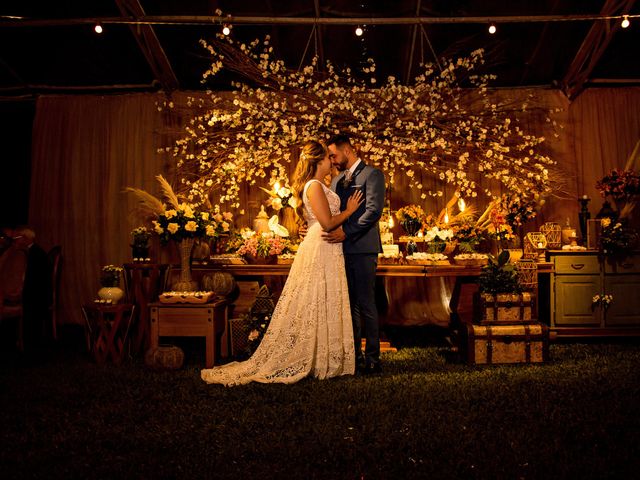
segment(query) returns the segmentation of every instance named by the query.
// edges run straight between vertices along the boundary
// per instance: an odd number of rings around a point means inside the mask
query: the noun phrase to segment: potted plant
[[[510,252],[502,251],[497,258],[489,254],[487,265],[483,267],[479,278],[479,289],[483,322],[499,323],[508,322],[527,321],[531,320],[533,296],[528,292],[523,292],[516,265],[509,262]]]
[[[425,213],[423,209],[417,205],[412,204],[402,207],[396,211],[396,217],[402,227],[409,236],[406,253],[408,256],[419,251],[414,239],[418,231],[422,228],[423,220]]]
[[[134,261],[149,261],[149,240],[151,236],[151,232],[144,226],[140,226],[131,231],[133,242],[131,245],[132,251],[132,256]]]
[[[121,267],[113,265],[107,265],[102,267],[101,271],[100,282],[101,287],[98,293],[99,298],[105,302],[105,303],[114,304],[118,303],[124,296],[124,291],[119,287],[120,283],[120,276],[123,269]]]

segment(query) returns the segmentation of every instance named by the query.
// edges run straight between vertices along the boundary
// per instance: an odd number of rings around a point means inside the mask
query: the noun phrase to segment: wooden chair
[[[24,351],[24,314],[22,296],[27,264],[27,253],[23,250],[12,247],[4,253],[0,262],[0,323],[6,320],[17,320],[17,336],[16,345],[19,351]]]
[[[51,331],[53,340],[57,340],[57,330],[58,320],[57,316],[58,310],[59,284],[60,284],[62,260],[61,250],[61,246],[58,245],[51,248],[51,249],[48,253],[49,264],[51,269],[51,296],[49,305],[49,309],[51,321]]]

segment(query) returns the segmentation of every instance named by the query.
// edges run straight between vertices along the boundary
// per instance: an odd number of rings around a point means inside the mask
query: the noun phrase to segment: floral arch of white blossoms
[[[231,81],[233,90],[224,94],[209,90],[201,98],[189,97],[186,103],[189,119],[183,132],[173,146],[162,149],[175,157],[179,184],[176,190],[194,204],[223,204],[238,209],[240,185],[286,183],[290,163],[297,161],[297,148],[308,139],[325,139],[336,133],[347,133],[353,138],[365,160],[383,170],[392,185],[399,175],[406,175],[409,188],[418,190],[422,199],[443,195],[443,188],[427,189],[422,182],[429,177],[466,197],[485,195],[491,199],[501,194],[480,186],[480,179],[496,182],[512,202],[531,205],[557,190],[555,163],[545,152],[545,138],[528,133],[520,124],[525,115],[550,115],[555,112],[534,105],[535,101],[530,95],[525,101],[497,100],[488,86],[494,76],[477,72],[485,61],[482,50],[473,51],[466,57],[423,65],[411,85],[402,85],[393,76],[379,82],[373,59],[357,73],[347,69],[339,71],[329,62],[320,70],[317,56],[306,66],[296,71],[287,68],[283,61],[275,59],[269,37],[240,45],[229,37],[221,35],[209,43],[201,39],[201,44],[211,55],[211,65],[202,75],[203,84],[224,69],[231,71],[241,81]],[[175,108],[172,101],[166,100],[158,108]]]

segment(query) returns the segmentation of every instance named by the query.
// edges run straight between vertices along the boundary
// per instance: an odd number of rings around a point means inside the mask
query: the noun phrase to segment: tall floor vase
[[[195,238],[186,238],[179,242],[178,243],[178,248],[180,253],[181,267],[179,281],[173,284],[172,288],[176,291],[198,291],[198,283],[192,279],[190,264],[191,264],[191,255],[195,242]]]

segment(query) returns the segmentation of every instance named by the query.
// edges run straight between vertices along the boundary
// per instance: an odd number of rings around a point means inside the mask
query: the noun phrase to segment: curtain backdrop
[[[132,94],[105,96],[43,96],[38,99],[33,131],[32,171],[29,220],[37,232],[38,242],[47,249],[54,245],[62,245],[64,261],[61,286],[62,322],[82,323],[80,304],[94,300],[99,286],[99,273],[101,265],[126,263],[131,260],[130,231],[141,223],[130,216],[136,201],[121,192],[124,187],[133,186],[157,193],[156,175],[161,173],[171,179],[173,174],[170,156],[158,153],[159,148],[171,145],[170,127],[179,127],[183,120],[178,113],[159,112],[156,102],[165,100],[161,94]],[[564,126],[557,139],[549,135],[548,148],[562,170],[565,181],[565,199],[554,198],[547,201],[535,222],[526,227],[531,231],[545,221],[565,222],[568,217],[573,227],[578,225],[576,196],[586,194],[592,198],[591,211],[594,216],[603,203],[595,190],[595,181],[611,168],[623,167],[636,142],[640,139],[640,88],[588,89],[570,104],[558,90],[534,90],[535,94],[545,105],[564,109],[555,119]],[[391,203],[393,210],[409,202],[421,203],[430,212],[440,211],[446,199],[421,201],[417,195],[404,187],[401,181],[391,190]],[[236,225],[249,226],[265,196],[256,188],[246,188],[240,193],[245,214],[238,217]],[[549,125],[544,117],[533,115],[524,124],[535,134],[547,134]],[[498,90],[495,95],[524,98],[531,90]],[[176,93],[172,100],[177,104],[186,105],[187,93]],[[422,313],[415,313],[415,321],[423,322]],[[172,250],[162,249],[163,260]]]

